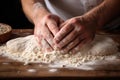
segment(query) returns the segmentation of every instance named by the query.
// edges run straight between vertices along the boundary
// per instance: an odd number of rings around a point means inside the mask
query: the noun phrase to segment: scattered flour
[[[33,73],[38,71],[35,69],[28,69],[27,71]]]
[[[1,64],[5,65],[9,65],[9,63],[7,62],[5,62]]]
[[[82,64],[86,62],[98,60],[104,60],[109,58],[112,59],[116,58],[117,55],[116,54],[118,51],[118,47],[117,49],[118,44],[114,42],[111,38],[97,35],[94,40],[91,44],[88,44],[81,48],[79,52],[75,54],[69,54],[71,53],[65,54],[61,54],[60,51],[55,51],[47,53],[42,53],[41,50],[42,48],[38,45],[34,36],[35,35],[30,35],[30,36],[13,39],[9,41],[4,45],[1,45],[0,48],[0,53],[1,55],[9,57],[11,59],[17,60],[23,62],[25,62],[25,64],[32,63],[45,63],[57,65],[58,64],[61,68],[61,66],[64,67],[66,66],[71,67],[78,67]]]
[[[49,72],[57,72],[57,69],[49,69]]]

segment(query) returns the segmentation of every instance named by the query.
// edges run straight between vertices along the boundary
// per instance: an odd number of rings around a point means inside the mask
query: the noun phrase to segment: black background
[[[16,28],[20,29],[20,28],[24,29],[27,28],[34,28],[34,27],[28,20],[25,16],[22,9],[21,5],[20,0],[0,0],[0,23],[4,23],[8,24],[12,26],[12,28]],[[111,28],[107,27],[109,28],[105,29],[106,30],[112,32],[119,32],[120,30],[120,22],[118,25],[118,23],[112,26],[114,27]]]
[[[28,21],[23,12],[21,5],[20,0],[0,0],[0,23],[4,23],[8,24],[12,26],[12,28],[33,28],[33,25]]]

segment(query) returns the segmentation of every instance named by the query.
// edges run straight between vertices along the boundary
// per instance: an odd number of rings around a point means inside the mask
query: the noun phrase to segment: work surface
[[[41,77],[58,76],[64,76],[62,77],[66,76],[71,77],[71,76],[88,77],[101,77],[120,76],[120,60],[118,59],[113,61],[107,62],[103,62],[99,65],[90,65],[90,66],[95,68],[95,70],[88,70],[76,69],[68,68],[70,69],[62,68],[50,68],[45,64],[36,64],[38,63],[34,64],[24,65],[24,63],[19,62],[0,56],[0,77],[9,77],[7,78],[12,77]],[[12,38],[14,38],[20,36],[24,36],[28,35],[33,34],[33,30],[31,29],[15,29],[17,30],[13,30],[12,34]],[[105,36],[109,36],[113,38],[116,42],[120,43],[120,35],[118,34],[110,35],[106,34],[108,35],[102,35]]]

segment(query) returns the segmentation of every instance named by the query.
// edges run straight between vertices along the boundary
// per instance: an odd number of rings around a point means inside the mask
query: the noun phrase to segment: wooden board
[[[64,68],[49,68],[47,65],[43,64],[34,64],[24,65],[24,63],[18,62],[4,57],[0,56],[0,77],[9,77],[7,78],[14,77],[40,77],[61,76],[63,77],[67,76],[69,77],[73,76],[82,77],[107,77],[120,76],[120,60],[118,59],[119,60],[110,61],[109,64],[105,62],[103,64],[103,62],[99,65],[94,65],[90,66],[95,68],[95,70],[84,70],[72,69],[68,68],[70,69]],[[16,29],[18,30],[13,30],[11,38],[14,38],[20,36],[24,36],[28,35],[33,34],[33,30],[31,29]],[[118,34],[114,34],[116,35],[106,35],[104,36],[109,36],[111,37],[116,41],[120,43],[120,35]]]

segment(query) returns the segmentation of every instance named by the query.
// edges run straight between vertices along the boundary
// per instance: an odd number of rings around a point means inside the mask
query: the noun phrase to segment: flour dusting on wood
[[[47,52],[43,53],[41,51],[42,49],[38,44],[34,36],[35,35],[31,35],[26,37],[21,37],[8,41],[5,45],[1,45],[0,48],[0,53],[1,55],[9,57],[11,59],[17,60],[23,62],[25,62],[25,64],[32,63],[45,63],[53,65],[58,65],[60,67],[79,67],[83,64],[87,62],[99,60],[113,59],[117,58],[118,47],[118,44],[111,39],[112,38],[100,36],[96,36],[94,40],[91,44],[88,44],[81,48],[78,53],[74,54],[67,53],[65,54],[61,54],[60,51]]]

